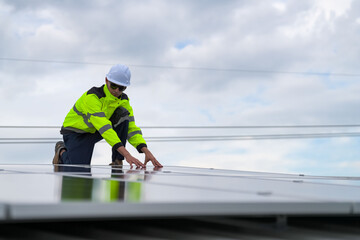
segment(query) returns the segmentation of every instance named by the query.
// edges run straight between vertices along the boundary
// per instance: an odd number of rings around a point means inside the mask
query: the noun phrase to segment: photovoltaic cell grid
[[[144,169],[132,169],[128,166],[120,167],[96,165],[0,165],[0,221],[55,219],[112,218],[220,216],[247,216],[320,215],[358,215],[360,211],[360,177],[323,176],[310,176],[299,174],[283,174],[271,173],[169,166],[157,170],[152,167]]]

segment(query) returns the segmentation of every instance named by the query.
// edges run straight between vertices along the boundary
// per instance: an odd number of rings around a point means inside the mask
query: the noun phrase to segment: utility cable
[[[160,138],[152,138],[146,141],[153,142],[179,142],[184,141],[182,142],[195,141],[228,141],[251,140],[274,140],[289,139],[322,138],[348,137],[360,137],[360,133],[340,133],[336,134],[293,134],[265,135],[231,136],[232,137],[226,136],[217,136],[195,137],[184,138],[180,137]]]
[[[321,133],[299,134],[282,134],[248,135],[238,135],[216,136],[169,136],[149,137],[145,138],[147,142],[177,142],[200,141],[227,141],[250,140],[269,140],[292,139],[315,138],[323,138],[346,137],[360,137],[360,132],[350,132],[346,133]],[[55,143],[61,140],[61,138],[0,138],[0,144],[22,144],[45,143]]]
[[[235,72],[239,72],[257,74],[282,74],[305,75],[318,75],[335,76],[352,77],[356,77],[360,76],[360,74],[354,73],[338,73],[316,72],[309,72],[287,71],[263,70],[247,69],[223,68],[201,67],[188,67],[170,66],[152,65],[148,65],[128,64],[128,66],[133,67],[146,68],[169,69],[189,70],[212,71]],[[39,59],[35,59],[13,58],[8,58],[2,57],[0,60],[5,61],[33,62],[48,63],[72,64],[91,65],[95,65],[110,66],[115,64],[109,63],[92,62],[72,61],[53,60]]]
[[[254,125],[222,126],[140,126],[140,128],[145,129],[226,129],[226,128],[230,129],[234,129],[239,128],[237,129],[256,128],[343,128],[356,127],[360,127],[360,124],[320,124],[318,125]],[[5,128],[14,129],[19,128],[19,129],[23,128],[25,129],[27,128],[32,129],[30,128],[39,129],[48,129],[55,128],[60,130],[61,126],[23,126],[17,125],[19,126],[0,126],[0,128],[7,129]]]

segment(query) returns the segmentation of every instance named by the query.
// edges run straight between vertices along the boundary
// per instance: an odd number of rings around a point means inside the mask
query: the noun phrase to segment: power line
[[[109,63],[90,62],[71,61],[52,60],[40,59],[32,59],[14,58],[0,58],[0,60],[7,61],[11,61],[26,62],[30,62],[49,63],[66,64],[70,64],[89,65],[100,65],[109,66],[114,65]]]
[[[317,133],[305,134],[284,134],[262,135],[252,135],[230,136],[204,136],[178,137],[160,138],[162,137],[154,138],[149,138],[148,142],[174,142],[185,141],[183,142],[192,141],[228,141],[251,140],[270,140],[293,139],[316,138],[324,138],[347,137],[360,137],[360,132],[358,133],[321,133],[315,134]]]
[[[128,66],[133,67],[146,68],[169,69],[187,70],[210,71],[236,72],[239,72],[255,74],[283,74],[306,75],[322,75],[331,76],[356,77],[360,76],[360,74],[356,73],[338,73],[316,72],[309,72],[287,71],[265,70],[246,69],[224,68],[200,67],[189,67],[173,66],[151,65],[128,64]],[[89,62],[75,61],[48,60],[44,59],[35,59],[13,58],[4,58],[3,56],[0,60],[5,61],[33,62],[47,63],[68,64],[92,65],[110,66],[114,64],[112,63]]]
[[[13,141],[27,141],[42,140],[46,141],[47,140],[59,140],[63,139],[58,137],[56,138],[43,138],[39,137],[41,138],[0,138],[0,141],[10,141],[8,140]]]
[[[19,128],[21,129],[26,128],[32,128],[37,129],[46,128],[44,129],[55,128],[59,129],[62,127],[60,126],[0,126],[0,128],[6,128],[4,129],[9,128],[9,129],[16,128],[14,129]]]
[[[249,129],[256,128],[343,128],[356,127],[360,127],[360,124],[322,124],[317,125],[254,125],[222,126],[140,126],[140,128],[145,129],[242,129],[251,128]],[[0,126],[0,128],[4,128],[15,129],[17,128],[22,129],[30,128],[37,129],[48,129],[55,128],[60,130],[61,126],[23,126],[17,125],[19,126]]]
[[[348,136],[360,136],[360,132],[343,132],[341,133],[318,133],[296,134],[267,134],[245,135],[241,135],[209,136],[170,136],[166,137],[162,136],[158,137],[148,137],[147,139],[151,140],[164,139],[202,139],[200,140],[207,139],[223,139],[228,138],[229,140],[234,139],[242,139],[240,138],[249,139],[259,139],[266,138],[270,139],[287,138],[295,138],[300,137],[298,138],[307,137],[326,137],[341,136],[339,137]]]
[[[320,133],[298,134],[276,134],[254,135],[237,135],[215,136],[173,136],[147,137],[146,140],[148,142],[177,142],[200,141],[228,141],[251,140],[269,140],[292,139],[315,138],[323,138],[346,137],[360,137],[360,132],[345,132],[340,133]],[[0,138],[0,144],[27,144],[50,143],[55,143],[62,138]]]
[[[246,129],[247,128],[329,128],[356,127],[360,127],[360,124],[341,124],[337,125],[247,125],[239,126],[241,125],[235,126],[143,126],[139,128],[148,128],[165,129],[169,128],[170,129],[175,128],[182,129],[212,129],[221,128],[225,129],[227,128],[231,129],[242,128]]]

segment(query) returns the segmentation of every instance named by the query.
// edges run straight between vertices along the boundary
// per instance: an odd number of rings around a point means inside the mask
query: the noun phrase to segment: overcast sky
[[[267,126],[360,124],[360,66],[360,0],[318,0],[194,1],[135,1],[101,0],[54,1],[0,0],[0,82],[1,126],[18,125],[61,126],[65,116],[78,98],[91,87],[103,85],[105,75],[113,64],[120,63],[128,65],[132,73],[131,86],[126,91],[130,99],[138,126]],[[226,141],[148,142],[149,147],[162,164],[200,167],[328,175],[360,175],[360,137],[342,137],[338,138],[248,140]],[[144,138],[166,136],[205,136],[291,134],[360,132],[360,128],[342,128],[208,129],[143,129]],[[0,163],[51,163],[55,144],[0,144]],[[59,129],[0,129],[1,138],[18,137],[60,138]],[[98,143],[91,164],[110,164],[110,147],[105,143]],[[137,158],[144,159],[129,144],[128,148]]]

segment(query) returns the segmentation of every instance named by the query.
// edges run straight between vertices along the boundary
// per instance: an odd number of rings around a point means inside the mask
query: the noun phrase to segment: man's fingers
[[[145,156],[145,158],[144,162],[143,167],[146,167],[146,165],[150,160],[151,162],[153,165],[153,166],[158,167],[163,167],[157,160],[154,156],[150,155],[152,156]]]
[[[152,161],[153,165],[158,167],[162,167],[162,166],[156,159],[152,159],[154,160]]]
[[[133,157],[129,157],[126,159],[130,165],[131,169],[133,167],[133,163],[136,167],[144,167],[145,165],[137,159]]]
[[[138,160],[136,160],[136,163],[137,167],[144,167],[145,165],[141,162]]]

